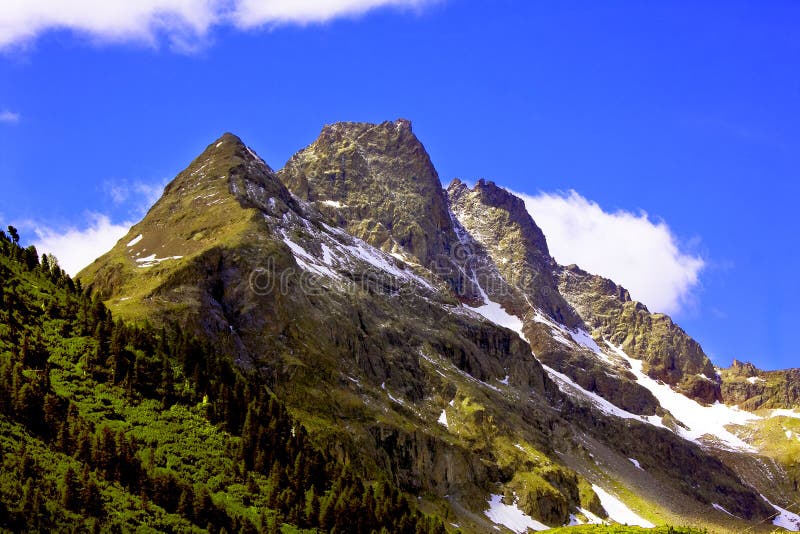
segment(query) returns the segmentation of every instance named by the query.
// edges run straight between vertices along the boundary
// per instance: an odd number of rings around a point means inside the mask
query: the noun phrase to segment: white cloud
[[[4,0],[0,5],[0,47],[32,40],[44,31],[55,29],[67,29],[88,35],[96,39],[116,41],[137,41],[154,42],[156,36],[162,33],[173,38],[182,38],[188,35],[203,35],[217,19],[219,0],[73,0],[67,2],[61,0]]]
[[[357,15],[381,6],[418,7],[436,0],[72,0],[3,0],[0,4],[0,48],[27,43],[49,30],[66,29],[103,41],[122,42],[132,41],[156,44],[162,36],[175,47],[186,50],[194,48],[193,43],[203,38],[215,26],[232,24],[243,29],[268,25],[329,21],[335,17]]]
[[[676,237],[664,221],[652,221],[646,212],[634,213],[626,211],[606,212],[598,204],[583,197],[574,190],[566,194],[541,193],[535,196],[517,194],[523,199],[530,214],[546,235],[551,254],[561,264],[576,264],[588,271],[611,279],[629,290],[633,298],[642,302],[651,310],[671,314],[677,313],[693,300],[693,293],[699,282],[699,274],[706,264],[702,258],[682,250]]]
[[[92,213],[89,217],[88,224],[82,229],[73,227],[57,230],[32,223],[33,229],[37,237],[33,243],[39,253],[52,253],[57,257],[60,266],[68,273],[73,276],[100,256],[112,248],[120,238],[126,234],[133,223],[125,222],[114,225],[107,215]]]
[[[4,111],[0,111],[0,122],[7,123],[15,123],[19,122],[20,118],[20,114],[6,110],[2,110]]]
[[[325,22],[338,17],[359,15],[378,7],[392,6],[396,7],[419,8],[432,2],[429,0],[238,0],[232,13],[233,19],[238,26],[246,28],[268,24]]]

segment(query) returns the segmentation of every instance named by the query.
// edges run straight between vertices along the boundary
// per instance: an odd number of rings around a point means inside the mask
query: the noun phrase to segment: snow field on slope
[[[760,419],[757,415],[718,402],[712,405],[706,406],[675,391],[668,385],[654,380],[643,372],[643,362],[628,356],[623,350],[606,341],[609,348],[629,363],[638,383],[650,391],[667,411],[689,428],[677,427],[677,433],[686,439],[699,443],[702,436],[707,435],[713,436],[730,449],[750,452],[755,451],[752,447],[727,429],[727,425],[745,425],[752,421]]]
[[[625,419],[634,419],[652,424],[652,425],[662,427],[661,418],[656,416],[643,416],[634,414],[618,407],[596,393],[586,390],[566,375],[555,370],[544,364],[542,366],[551,378],[559,385],[559,389],[565,392],[571,392],[588,400],[597,408],[608,415],[614,416]]]
[[[591,486],[599,498],[603,507],[608,514],[609,518],[618,523],[628,525],[634,525],[649,528],[656,526],[640,516],[633,511],[619,499],[595,484]]]
[[[538,531],[549,530],[550,528],[526,514],[514,504],[510,505],[502,503],[502,495],[491,494],[488,501],[489,509],[483,513],[493,522],[504,526],[518,534],[523,534],[531,530]]]
[[[290,248],[297,263],[303,269],[334,280],[343,279],[333,268],[339,267],[352,267],[363,262],[398,279],[412,282],[430,289],[434,288],[428,281],[409,270],[398,267],[391,256],[375,248],[358,238],[351,236],[343,231],[323,224],[327,232],[316,231],[305,219],[300,219],[306,233],[310,233],[312,238],[320,243],[322,252],[321,257],[311,254],[302,246],[290,238],[288,228],[280,229],[279,233],[284,243]],[[283,222],[288,222],[285,216]]]
[[[522,331],[522,322],[517,316],[509,314],[502,306],[490,299],[477,280],[473,277],[473,282],[479,290],[483,299],[486,304],[476,307],[464,306],[478,313],[494,324],[513,330],[521,337],[527,341]]]
[[[762,494],[762,499],[779,512],[773,521],[773,525],[783,528],[790,531],[800,531],[800,515],[796,514],[776,505],[771,502]]]

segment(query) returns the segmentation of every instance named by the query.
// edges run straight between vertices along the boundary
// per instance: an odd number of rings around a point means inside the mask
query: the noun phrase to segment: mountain
[[[377,124],[339,123],[324,127],[319,138],[275,172],[236,136],[227,133],[213,143],[166,187],[163,196],[114,248],[81,272],[78,278],[128,323],[189,332],[271,392],[306,431],[314,447],[351,469],[366,483],[386,479],[416,501],[417,509],[443,518],[446,528],[479,533],[502,527],[515,531],[606,521],[643,524],[692,524],[722,532],[769,531],[776,525],[795,526],[791,505],[797,498],[796,433],[796,375],[789,372],[768,377],[757,372],[739,380],[733,370],[717,370],[696,343],[666,315],[653,314],[613,282],[571,266],[561,266],[551,257],[545,236],[520,199],[488,180],[471,186],[455,179],[446,189],[408,120]]]

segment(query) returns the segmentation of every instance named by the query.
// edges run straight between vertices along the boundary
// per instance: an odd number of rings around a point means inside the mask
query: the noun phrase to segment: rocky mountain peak
[[[541,229],[537,226],[527,209],[523,200],[505,189],[496,185],[495,182],[479,179],[475,185],[474,190],[480,198],[483,204],[503,210],[508,213],[510,221],[520,227],[523,235],[530,246],[540,252],[542,256],[550,256],[545,236]]]
[[[388,476],[412,496],[426,495],[459,521],[479,519],[467,532],[486,532],[486,504],[502,493],[516,498],[508,503],[546,525],[563,525],[583,510],[605,514],[590,482],[607,481],[643,495],[644,502],[677,502],[677,513],[718,502],[721,521],[769,520],[773,511],[730,467],[713,456],[716,437],[686,437],[698,427],[669,404],[680,394],[708,403],[732,399],[751,407],[784,407],[800,399],[798,372],[734,377],[719,376],[699,345],[665,315],[652,314],[615,283],[572,266],[560,268],[549,254],[546,239],[520,199],[491,181],[481,180],[471,187],[456,178],[444,192],[429,157],[406,119],[376,124],[352,122],[326,125],[315,142],[296,154],[277,174],[234,134],[226,133],[213,143],[166,187],[165,194],[114,248],[80,274],[83,283],[105,298],[118,318],[167,324],[176,323],[232,358],[289,406],[319,443],[329,444],[335,457],[376,479]],[[226,402],[224,395],[210,395],[211,402]],[[432,278],[449,281],[451,293]],[[738,454],[725,449],[725,459]]]
[[[755,366],[755,365],[749,362],[744,362],[734,359],[729,370],[731,374],[739,376],[750,377],[758,375],[759,371]]]
[[[271,175],[274,182],[279,183],[274,177],[274,171],[251,149],[245,145],[239,137],[229,132],[227,132],[207,146],[203,152],[193,160],[191,164],[172,181],[165,189],[165,194],[174,193],[178,191],[211,185],[216,181],[223,183],[228,179],[231,173],[236,174],[252,171],[263,177]]]
[[[388,137],[393,135],[402,136],[406,140],[419,143],[419,141],[413,133],[411,120],[399,118],[394,121],[386,121],[378,123],[343,121],[325,125],[321,131],[320,137],[327,135],[338,135],[354,137],[367,133],[378,135],[383,135]]]
[[[558,265],[550,255],[544,235],[525,208],[523,200],[492,182],[480,179],[472,189],[456,178],[448,187],[447,194],[451,209],[459,222],[488,252],[507,281],[524,293],[528,302],[557,321],[572,328],[582,325],[582,321],[558,292],[553,274]]]
[[[350,233],[385,251],[402,255],[426,267],[440,263],[442,257],[449,257],[452,244],[457,242],[444,193],[437,173],[423,145],[413,133],[409,120],[400,120],[378,124],[345,122],[325,126],[316,141],[293,156],[278,174],[283,183],[299,198],[313,202]],[[446,268],[442,278],[449,279],[450,269]]]

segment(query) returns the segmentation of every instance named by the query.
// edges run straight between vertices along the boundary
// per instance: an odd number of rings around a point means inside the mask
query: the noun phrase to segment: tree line
[[[4,477],[15,479],[21,497],[16,503],[0,502],[0,525],[18,531],[59,530],[70,517],[78,516],[100,530],[108,512],[101,488],[113,485],[208,532],[278,532],[287,525],[312,531],[341,532],[444,533],[441,520],[421,514],[395,486],[385,480],[364,482],[330,454],[317,448],[305,430],[257,377],[238,368],[229,357],[172,324],[160,328],[117,321],[101,300],[62,270],[53,256],[39,255],[34,247],[22,247],[17,230],[11,227],[0,235],[0,413],[9,421],[20,425],[48,450],[73,459],[59,480],[49,486],[38,482],[42,476],[37,456],[22,441],[18,448],[2,458]],[[242,504],[265,502],[258,518],[246,515],[226,500],[214,498],[205,482],[147,462],[147,448],[111,421],[95,422],[82,415],[80,401],[58,393],[52,383],[55,350],[64,352],[65,339],[71,343],[70,361],[81,374],[74,378],[95,385],[104,384],[128,404],[156,400],[164,410],[174,405],[200,406],[207,421],[233,437],[228,454],[234,465],[236,482],[244,486]]]

